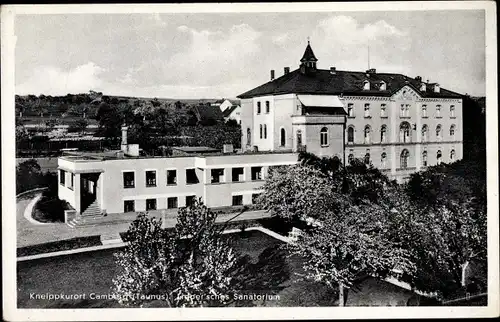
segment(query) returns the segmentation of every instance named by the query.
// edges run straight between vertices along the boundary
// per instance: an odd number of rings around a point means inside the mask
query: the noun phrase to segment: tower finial
[[[308,35],[307,40],[309,46],[310,43],[310,37]]]

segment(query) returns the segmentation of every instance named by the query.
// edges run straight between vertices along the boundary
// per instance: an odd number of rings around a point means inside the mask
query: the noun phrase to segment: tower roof
[[[318,60],[315,56],[313,51],[310,45],[310,43],[308,40],[308,44],[303,55],[303,56],[300,61],[303,62],[307,62],[312,61],[317,62]]]

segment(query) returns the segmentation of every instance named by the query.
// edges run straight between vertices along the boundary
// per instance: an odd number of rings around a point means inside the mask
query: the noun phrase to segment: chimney
[[[270,73],[270,75],[271,81],[275,79],[275,70],[271,70]]]
[[[289,73],[290,71],[290,67],[284,67],[284,73],[285,75]]]
[[[416,76],[415,79],[420,82],[422,81],[422,77],[420,76]]]
[[[370,68],[372,69],[368,69],[366,72],[366,74],[375,74],[376,73],[376,69],[374,68]]]
[[[122,131],[122,138],[121,145],[127,145],[128,127],[124,124],[123,124],[121,129]]]
[[[331,74],[335,75],[336,73],[336,67],[330,67],[330,74]]]

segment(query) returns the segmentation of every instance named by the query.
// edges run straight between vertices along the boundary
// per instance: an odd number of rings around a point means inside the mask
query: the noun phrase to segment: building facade
[[[452,162],[462,158],[462,95],[442,88],[436,83],[425,82],[419,77],[411,78],[401,74],[379,73],[374,68],[363,72],[341,71],[332,66],[329,70],[317,69],[317,60],[309,43],[298,69],[292,72],[285,66],[284,75],[274,80],[274,71],[271,72],[271,81],[240,95],[242,106],[242,148],[249,150],[279,151],[284,148],[291,148],[296,152],[302,149],[320,156],[337,156],[346,163],[353,158],[360,158],[380,169],[391,177],[400,181],[405,180],[411,173],[442,162]]]

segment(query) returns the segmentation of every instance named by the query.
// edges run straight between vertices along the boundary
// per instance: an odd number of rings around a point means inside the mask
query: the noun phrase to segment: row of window
[[[399,142],[407,143],[411,142],[412,133],[410,124],[408,122],[404,122],[400,124],[399,137]],[[349,126],[347,130],[347,142],[353,145],[355,137],[355,131],[354,126]],[[368,125],[366,125],[363,132],[364,136],[364,143],[369,144],[372,142],[371,137],[371,127]],[[387,142],[387,126],[382,124],[380,131],[380,142],[383,143]],[[424,124],[421,130],[421,141],[424,142],[428,141],[429,137],[428,132],[428,126]],[[437,124],[435,133],[437,140],[442,140],[442,126]],[[455,139],[456,125],[451,125],[449,131],[449,135],[451,140]]]
[[[135,171],[125,171],[123,174],[123,184],[124,188],[135,188]],[[155,170],[147,170],[145,173],[146,183],[146,187],[157,187],[157,175]],[[211,169],[211,183],[221,183],[224,175],[224,169]],[[195,184],[199,183],[198,177],[196,173],[195,169],[186,169],[186,184]],[[177,170],[166,170],[166,179],[167,185],[177,185]],[[237,182],[244,181],[243,173],[244,168],[232,168],[232,182]],[[251,167],[251,180],[253,181],[262,180],[262,167]]]
[[[400,117],[410,117],[410,110],[411,104],[401,104],[400,111]],[[371,105],[367,102],[364,106],[364,117],[367,118],[371,117]],[[348,117],[355,117],[354,112],[354,104],[349,102],[347,109]],[[387,117],[387,104],[381,104],[380,109],[380,117]],[[425,118],[428,117],[428,109],[427,105],[422,105],[421,110],[421,116]],[[456,117],[455,110],[455,105],[450,105],[449,112],[449,116],[452,118]],[[435,117],[439,118],[443,116],[441,116],[442,105],[436,105],[436,110]]]
[[[409,164],[410,154],[408,150],[404,149],[400,155],[400,169],[407,169]],[[381,168],[383,169],[387,167],[387,153],[383,152],[381,155]],[[422,166],[428,166],[428,152],[423,150],[422,155]],[[450,162],[454,162],[456,159],[456,153],[453,148],[450,152],[449,158]],[[442,153],[439,149],[436,154],[437,165],[438,164],[442,163]],[[371,160],[370,159],[371,157],[368,151],[363,158],[365,164],[370,164]],[[354,159],[354,154],[348,154],[348,161],[350,165]]]
[[[71,172],[70,179],[67,186],[66,185],[66,171],[64,170],[59,170],[59,181],[60,185],[65,186],[70,189],[73,189],[74,185],[74,179],[75,175],[72,173]]]
[[[265,124],[260,124],[260,139],[267,139],[267,125]],[[248,129],[248,138],[250,138],[250,129]]]
[[[124,200],[124,213],[131,212],[135,212],[135,200]],[[178,208],[178,197],[167,197],[167,209],[174,209]],[[153,198],[151,199],[146,199],[146,211],[157,210],[157,199]],[[233,195],[232,198],[232,206],[239,206],[243,205],[243,195]],[[186,206],[192,205],[195,200],[196,196],[194,195],[184,197]],[[252,195],[252,204],[255,204],[257,199],[260,194],[256,193]]]
[[[265,101],[265,113],[268,114],[270,113],[270,103],[269,101]],[[259,100],[257,103],[257,111],[256,111],[258,115],[261,114],[261,103]]]

